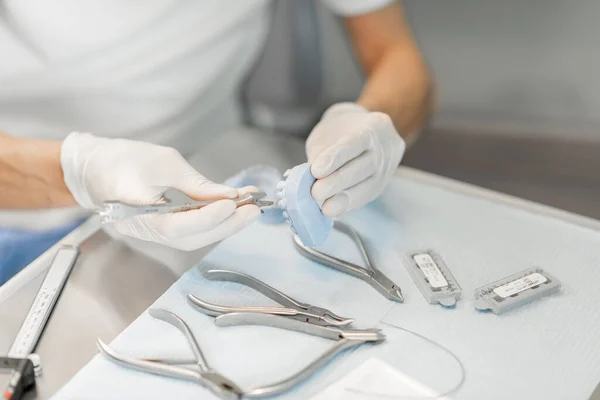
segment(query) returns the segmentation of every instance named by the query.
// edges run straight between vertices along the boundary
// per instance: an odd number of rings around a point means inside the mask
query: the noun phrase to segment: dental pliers
[[[187,295],[188,302],[194,307],[203,313],[212,316],[217,316],[228,313],[258,313],[278,315],[283,316],[317,325],[330,326],[345,326],[351,324],[354,320],[350,318],[343,318],[326,309],[297,301],[289,296],[261,281],[249,275],[243,273],[227,270],[213,269],[207,271],[203,274],[206,279],[217,281],[225,281],[238,283],[249,287],[255,290],[283,306],[284,307],[254,306],[232,306],[218,305],[207,302],[192,294]]]
[[[102,224],[110,223],[141,215],[154,214],[163,214],[190,211],[204,207],[215,201],[195,201],[182,194],[179,194],[183,201],[175,203],[166,197],[163,198],[164,203],[145,205],[138,205],[130,204],[119,201],[108,201],[103,203],[103,207],[95,212],[101,216],[100,220]],[[261,208],[273,206],[274,201],[265,200],[266,194],[262,192],[252,192],[233,200],[237,207],[252,204]]]
[[[379,270],[374,265],[362,239],[355,229],[337,220],[334,224],[334,229],[349,236],[357,246],[366,265],[366,268],[354,264],[330,255],[314,248],[305,246],[297,235],[293,235],[293,240],[298,251],[307,258],[329,267],[363,280],[369,284],[389,300],[403,302],[404,300],[400,287],[397,285]]]
[[[244,397],[251,398],[257,398],[274,396],[290,390],[311,377],[322,367],[343,351],[367,343],[377,344],[385,341],[386,337],[379,329],[352,329],[320,326],[272,314],[248,313],[228,313],[215,318],[215,326],[224,327],[246,325],[259,325],[294,331],[333,340],[335,344],[301,370],[277,382],[267,385],[251,388],[244,390]]]
[[[190,381],[208,389],[218,396],[225,399],[242,399],[243,391],[233,382],[211,368],[208,364],[195,338],[188,325],[178,315],[163,309],[152,309],[148,311],[152,317],[171,324],[184,334],[194,355],[194,360],[175,361],[144,359],[138,359],[119,354],[99,339],[97,340],[97,344],[99,352],[113,362],[136,370],[162,376]],[[194,365],[190,367],[176,365],[176,364]]]
[[[120,354],[112,349],[100,340],[97,341],[99,352],[109,360],[121,366],[152,374],[194,382],[210,390],[216,395],[224,399],[260,398],[274,396],[290,390],[310,378],[322,367],[343,351],[367,343],[377,344],[383,342],[387,337],[378,329],[345,329],[337,327],[325,327],[287,318],[279,315],[256,313],[230,313],[219,316],[215,319],[215,325],[222,327],[246,325],[261,325],[294,331],[337,341],[334,345],[299,371],[281,380],[271,384],[243,389],[221,374],[210,368],[192,332],[185,322],[177,315],[166,310],[158,309],[149,310],[151,316],[169,323],[179,329],[186,337],[194,354],[194,359],[182,360],[166,359],[162,360],[154,359],[137,359]],[[194,367],[185,367],[180,365],[191,365]]]

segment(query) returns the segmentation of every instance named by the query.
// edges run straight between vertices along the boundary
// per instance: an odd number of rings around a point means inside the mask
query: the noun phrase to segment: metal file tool
[[[349,236],[356,244],[367,267],[365,268],[327,254],[319,250],[304,245],[301,240],[297,235],[293,236],[294,243],[301,254],[312,260],[358,278],[363,280],[369,284],[387,298],[394,301],[404,302],[400,287],[393,282],[379,270],[374,265],[359,234],[350,226],[340,222],[336,221],[333,228]]]
[[[188,302],[203,313],[214,317],[227,313],[238,312],[264,313],[284,316],[317,325],[332,326],[343,326],[351,324],[354,320],[350,318],[343,318],[326,309],[297,301],[289,296],[259,280],[249,275],[234,271],[213,269],[207,271],[203,274],[206,279],[218,281],[226,281],[238,283],[249,287],[255,290],[283,306],[284,307],[254,306],[227,306],[212,304],[203,300],[192,294],[187,294]]]
[[[48,320],[60,295],[62,290],[79,254],[79,249],[68,246],[64,246],[59,248],[49,268],[42,284],[18,333],[8,353],[8,357],[19,358],[23,358],[28,356],[34,350]]]
[[[122,220],[136,216],[150,214],[163,214],[190,211],[204,207],[215,201],[195,201],[180,193],[180,195],[185,201],[176,203],[165,197],[163,203],[147,205],[140,205],[130,204],[118,201],[108,201],[103,203],[103,207],[97,211],[101,218],[101,223],[105,224]],[[233,199],[237,207],[252,204],[262,208],[273,206],[274,201],[265,200],[266,194],[262,192],[252,192],[235,199]]]
[[[98,338],[97,344],[99,352],[110,360],[117,364],[143,372],[194,382],[211,391],[219,397],[229,399],[242,399],[243,391],[234,383],[211,368],[208,364],[189,326],[178,315],[163,309],[152,309],[148,311],[152,317],[171,324],[184,334],[194,355],[194,360],[171,361],[163,360],[138,359],[122,355],[112,349]]]
[[[41,365],[39,357],[32,353],[35,349],[71,271],[79,254],[79,249],[69,246],[62,246],[58,250],[48,270],[40,288],[16,337],[13,342],[6,358],[0,358],[6,369],[12,369],[11,379],[4,393],[5,399],[17,400],[28,388],[33,386],[36,382],[30,382],[29,365],[34,369],[36,375],[41,375]]]

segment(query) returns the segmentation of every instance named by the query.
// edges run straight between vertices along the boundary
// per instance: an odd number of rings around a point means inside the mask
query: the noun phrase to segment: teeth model
[[[312,247],[320,246],[324,243],[333,227],[333,220],[325,216],[321,211],[320,207],[312,196],[311,191],[312,186],[316,180],[312,175],[310,171],[310,166],[307,162],[292,168],[284,173],[285,180],[278,183],[277,188],[278,205],[283,211],[283,215],[290,225],[291,229],[300,239],[305,246]]]

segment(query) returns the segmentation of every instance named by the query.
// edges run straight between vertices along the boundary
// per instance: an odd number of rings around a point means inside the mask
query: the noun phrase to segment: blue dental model
[[[322,245],[327,238],[333,227],[333,220],[322,213],[320,207],[312,196],[311,191],[312,185],[316,180],[310,172],[310,164],[304,163],[289,170],[284,174],[285,180],[276,185],[278,190],[277,195],[279,199],[278,206],[284,210],[283,214],[290,225],[292,230],[300,239],[305,246],[314,247]]]

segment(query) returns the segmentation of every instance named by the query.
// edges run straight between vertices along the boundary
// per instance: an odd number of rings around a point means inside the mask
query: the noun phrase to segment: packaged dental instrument
[[[428,303],[433,304],[438,303],[445,307],[450,307],[455,306],[462,293],[462,289],[440,256],[432,250],[425,250],[412,253],[409,257],[409,261],[406,265],[409,272],[415,283]]]
[[[531,268],[476,289],[474,303],[477,310],[489,310],[496,314],[499,314],[559,291],[561,284],[558,280],[540,268]]]

